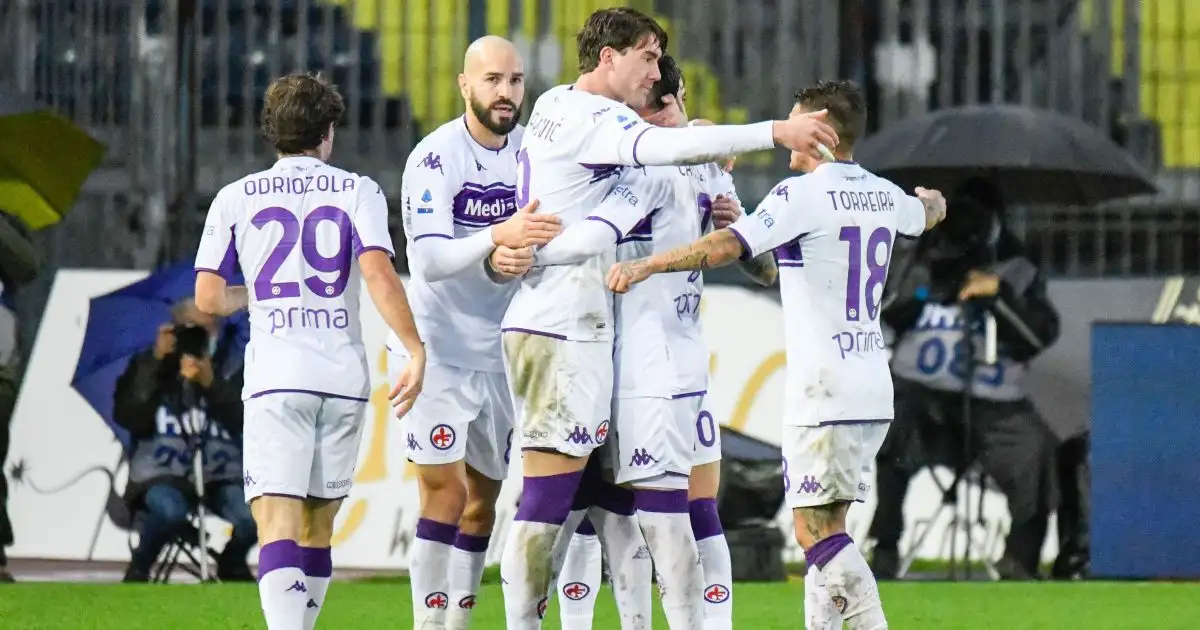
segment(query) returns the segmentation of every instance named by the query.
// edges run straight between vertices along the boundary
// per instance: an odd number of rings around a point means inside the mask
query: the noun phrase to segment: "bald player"
[[[485,261],[498,246],[519,249],[548,242],[559,230],[558,218],[535,214],[536,201],[519,210],[516,205],[516,156],[524,129],[518,125],[525,87],[522,59],[509,41],[489,35],[468,46],[458,84],[466,105],[466,114],[443,125],[419,142],[407,160],[402,182],[403,220],[411,278],[407,289],[417,325],[424,336],[428,361],[423,394],[403,422],[408,459],[416,465],[421,508],[409,565],[416,629],[466,628],[480,582],[495,515],[495,501],[507,472],[512,440],[513,411],[502,361],[500,323],[517,286],[485,268]],[[388,343],[390,373],[398,379],[409,357],[394,336]]]

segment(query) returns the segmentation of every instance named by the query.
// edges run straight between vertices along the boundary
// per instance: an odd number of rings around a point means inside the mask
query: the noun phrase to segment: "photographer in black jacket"
[[[245,557],[257,540],[256,527],[244,500],[241,463],[243,348],[237,338],[236,327],[222,326],[216,319],[199,311],[189,298],[173,308],[174,321],[160,326],[154,348],[134,357],[117,383],[114,404],[114,420],[129,431],[134,442],[125,499],[139,516],[139,542],[126,573],[126,581],[147,581],[152,565],[168,542],[188,529],[188,518],[198,501],[192,472],[195,444],[204,448],[205,505],[233,525],[233,534],[218,560],[217,576],[224,580],[253,580]]]
[[[1059,335],[1059,316],[1047,298],[1045,282],[1017,239],[1004,228],[999,193],[984,180],[972,180],[951,197],[947,220],[918,244],[913,264],[896,270],[880,319],[894,334],[892,365],[895,388],[895,420],[877,457],[876,489],[879,502],[869,533],[877,542],[872,564],[878,579],[895,578],[899,567],[898,544],[904,527],[903,506],[910,478],[926,464],[939,463],[958,470],[976,459],[1007,498],[1012,523],[998,571],[1007,579],[1035,578],[1050,515],[1059,502],[1054,458],[1057,441],[1029,399],[1023,383],[1027,363],[1052,344]],[[985,315],[990,313],[996,323],[997,359],[994,365],[983,365]],[[970,392],[969,445],[965,444],[962,392],[973,362],[975,367]],[[973,349],[964,342],[964,329],[972,329]]]

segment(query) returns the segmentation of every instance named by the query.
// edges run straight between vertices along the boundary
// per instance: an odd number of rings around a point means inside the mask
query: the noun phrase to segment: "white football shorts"
[[[422,391],[411,410],[401,421],[406,443],[406,457],[417,465],[436,465],[460,461],[490,479],[503,481],[507,476],[513,438],[513,419],[512,400],[504,373],[476,371],[429,361],[426,366]],[[409,358],[407,354],[389,349],[388,358],[389,381],[394,387]]]
[[[303,392],[274,392],[244,401],[243,465],[245,498],[247,502],[262,495],[286,496],[300,498],[341,499],[350,493],[361,439],[367,405],[367,401]]]
[[[537,449],[555,451],[572,457],[584,457],[604,443],[608,435],[613,376],[612,343],[607,341],[595,342],[572,341],[525,332],[504,332],[503,338],[506,372],[517,420],[517,440],[521,449]]]
[[[821,426],[784,426],[782,432],[782,450],[784,461],[784,485],[787,505],[792,508],[814,507],[847,501],[865,501],[871,489],[870,483],[874,476],[875,458],[887,434],[890,424],[886,422],[848,424],[829,424]]]
[[[694,463],[696,440],[695,422],[700,412],[702,398],[698,397],[674,399],[662,397],[630,397],[613,400],[612,425],[615,444],[608,447],[617,484],[625,484],[661,478],[665,475],[687,478]]]

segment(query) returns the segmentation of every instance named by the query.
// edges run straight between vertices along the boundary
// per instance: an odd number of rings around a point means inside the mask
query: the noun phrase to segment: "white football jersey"
[[[369,370],[360,328],[359,305],[361,277],[356,258],[367,250],[378,249],[394,255],[387,222],[387,202],[380,188],[372,179],[325,164],[314,157],[281,158],[271,169],[247,176],[221,189],[210,208],[196,258],[195,269],[217,272],[229,279],[239,264],[249,289],[250,340],[246,350],[244,400],[272,392],[307,392],[366,401],[369,395]]]
[[[699,271],[657,274],[634,286],[626,294],[615,296],[614,304],[617,333],[614,354],[616,373],[615,391],[618,397],[685,397],[706,393],[708,376],[708,353],[700,324],[699,309],[704,279]],[[646,167],[643,179],[660,180],[659,189],[667,191],[666,198],[652,202],[654,210],[618,243],[617,260],[634,260],[690,244],[711,228],[712,200],[719,194],[732,195],[732,179],[719,168],[707,164],[696,166],[670,166]]]
[[[922,203],[889,181],[873,175],[855,163],[824,163],[809,174],[784,180],[761,202],[756,211],[735,222],[730,228],[742,242],[747,256],[774,250],[778,261],[787,355],[787,379],[784,422],[789,425],[808,426],[894,419],[893,390],[886,351],[878,317],[896,235],[917,236],[924,230],[925,217]]]
[[[487,277],[482,262],[448,278],[430,282],[424,277],[422,256],[414,244],[425,238],[461,239],[508,219],[516,210],[516,158],[524,128],[519,126],[510,133],[506,145],[497,151],[478,144],[467,130],[465,116],[444,124],[418,143],[408,158],[402,178],[403,222],[411,277],[406,289],[414,316],[430,361],[472,370],[502,372],[500,322],[515,291],[516,283],[496,284]],[[388,339],[388,348],[401,349],[400,341],[393,333]]]
[[[522,206],[529,200],[540,200],[539,212],[560,216],[563,229],[588,217],[614,189],[624,167],[620,166],[619,148],[628,135],[641,133],[650,128],[629,107],[601,96],[561,85],[544,93],[535,103],[518,156],[518,180],[517,205]],[[615,247],[606,252],[578,264],[538,267],[523,277],[503,321],[503,330],[529,332],[578,341],[607,341],[613,338],[611,298],[604,281],[605,273],[615,261]]]

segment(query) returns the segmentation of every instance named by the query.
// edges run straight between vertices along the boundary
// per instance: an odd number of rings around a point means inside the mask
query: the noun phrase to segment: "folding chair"
[[[1000,576],[994,565],[1000,556],[1007,525],[1006,519],[990,517],[984,512],[984,498],[988,489],[995,490],[977,463],[972,463],[953,477],[947,482],[943,467],[932,465],[924,466],[943,498],[930,515],[916,519],[913,524],[913,538],[901,555],[901,561],[897,577],[904,577],[915,560],[916,556],[948,512],[949,519],[937,543],[938,550],[950,559],[951,579],[958,579],[957,568],[961,562],[966,578],[970,577],[972,560],[982,562],[990,579],[999,580]]]

